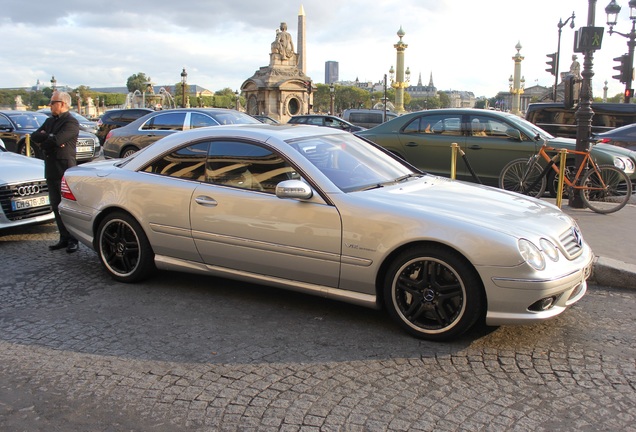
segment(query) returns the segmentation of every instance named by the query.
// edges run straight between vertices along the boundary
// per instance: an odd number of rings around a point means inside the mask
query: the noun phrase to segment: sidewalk
[[[576,220],[580,227],[584,238],[591,247],[596,256],[592,275],[590,279],[600,285],[622,288],[636,289],[636,205],[632,204],[633,198],[626,207],[615,213],[605,215],[596,213],[588,209],[577,209],[569,207],[566,200],[563,201],[561,209]],[[554,204],[555,199],[545,199]]]

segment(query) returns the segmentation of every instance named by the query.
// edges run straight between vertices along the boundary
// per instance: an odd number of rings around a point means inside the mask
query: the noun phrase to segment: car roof
[[[352,136],[349,132],[343,131],[338,129],[317,127],[311,125],[293,124],[265,124],[260,122],[256,124],[223,125],[193,129],[169,135],[142,149],[145,155],[150,151],[154,155],[159,155],[169,150],[176,144],[216,137],[263,141],[287,141],[311,137],[330,135],[339,135]],[[138,164],[131,162],[131,168],[136,170]]]

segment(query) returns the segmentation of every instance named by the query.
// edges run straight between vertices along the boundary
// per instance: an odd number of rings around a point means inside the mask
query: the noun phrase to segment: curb
[[[636,265],[609,258],[601,257],[596,257],[593,264],[592,273],[588,280],[597,284],[610,287],[630,289],[636,290]]]

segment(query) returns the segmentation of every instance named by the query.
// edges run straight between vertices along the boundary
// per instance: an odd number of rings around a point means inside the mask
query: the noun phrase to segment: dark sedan
[[[482,183],[497,186],[501,171],[508,162],[518,158],[527,158],[536,153],[545,141],[552,147],[574,149],[576,144],[575,140],[566,138],[556,138],[535,125],[513,114],[491,110],[461,109],[447,109],[427,110],[403,115],[380,125],[357,134],[378,144],[423,170],[448,177],[451,171],[451,146],[454,142],[465,154],[470,166]],[[591,152],[597,163],[613,165],[625,171],[634,182],[636,178],[634,170],[636,163],[636,153],[616,146],[598,144],[593,147]],[[468,167],[458,156],[457,169],[457,178],[475,182]],[[554,185],[554,174],[550,173],[551,177],[548,185]],[[568,165],[575,163],[568,160]]]
[[[0,137],[4,142],[7,150],[26,155],[26,136],[31,134],[37,130],[44,122],[48,118],[46,114],[39,112],[22,111],[12,110],[0,111]],[[93,160],[101,156],[101,146],[97,137],[93,134],[80,130],[77,145],[77,162],[85,162]],[[31,143],[32,155],[42,159],[44,158],[37,144]]]
[[[111,130],[108,134],[104,146],[104,155],[108,158],[120,158],[128,156],[164,137],[179,131],[211,126],[243,124],[261,124],[261,122],[249,115],[233,110],[218,108],[187,108],[185,109],[177,109],[157,111],[148,114],[123,127]]]
[[[349,132],[356,132],[365,130],[364,127],[354,125],[336,116],[316,114],[314,115],[302,115],[294,116],[287,122],[290,124],[305,124],[310,125],[331,127]]]
[[[112,109],[107,111],[101,116],[97,122],[97,132],[96,134],[103,145],[109,132],[113,129],[122,127],[130,123],[147,114],[154,112],[152,109],[144,108],[130,108],[128,109]]]
[[[73,117],[75,117],[79,124],[81,130],[92,134],[96,134],[97,130],[97,122],[89,120],[85,117],[74,111],[69,111]],[[51,116],[51,112],[50,108],[45,108],[37,111],[43,113],[47,115],[47,116]]]
[[[609,144],[625,148],[636,152],[636,124],[631,124],[629,125],[623,126],[609,131],[593,135],[593,138],[596,143]]]

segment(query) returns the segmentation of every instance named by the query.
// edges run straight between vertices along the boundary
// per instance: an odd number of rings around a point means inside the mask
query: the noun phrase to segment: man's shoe
[[[49,250],[54,251],[52,250],[57,250],[65,248],[69,247],[68,246],[68,241],[64,240],[61,240],[57,243],[53,245],[49,245]]]
[[[67,253],[73,253],[79,250],[79,244],[76,242],[72,243],[68,243],[66,250]]]

